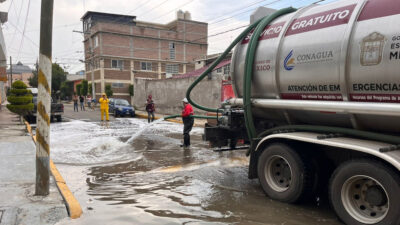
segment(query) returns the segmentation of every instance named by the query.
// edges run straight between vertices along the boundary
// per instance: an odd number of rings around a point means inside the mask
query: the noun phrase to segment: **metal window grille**
[[[113,68],[123,69],[123,61],[121,60],[112,60],[111,65],[112,69]]]
[[[167,64],[166,67],[166,73],[169,74],[178,74],[179,72],[179,65],[177,64]]]
[[[111,87],[112,85],[112,88],[123,88],[124,87],[124,83],[120,83],[116,82],[117,83],[112,83]]]
[[[169,53],[170,59],[175,59],[175,43],[171,42],[170,44],[169,42]]]
[[[150,62],[141,62],[141,70],[148,71],[152,71],[152,63]]]

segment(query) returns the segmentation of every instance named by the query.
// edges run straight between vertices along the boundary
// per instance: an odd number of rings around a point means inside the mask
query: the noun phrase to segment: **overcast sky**
[[[61,64],[69,73],[74,73],[84,68],[83,64],[78,61],[83,58],[83,35],[73,32],[73,30],[82,31],[82,25],[80,19],[86,11],[95,11],[130,15],[137,16],[137,20],[164,24],[176,19],[176,10],[190,11],[193,20],[209,23],[209,35],[231,30],[248,24],[250,15],[257,7],[262,6],[278,9],[290,6],[299,7],[307,5],[317,1],[317,0],[201,0],[54,0],[53,41],[53,61]],[[0,5],[0,11],[8,12],[8,21],[2,27],[7,49],[7,55],[12,57],[13,63],[20,61],[24,64],[31,66],[35,63],[39,52],[40,0],[8,0]],[[209,45],[208,54],[222,52],[229,44],[244,28],[208,38]],[[336,0],[325,0],[324,3],[331,2]]]

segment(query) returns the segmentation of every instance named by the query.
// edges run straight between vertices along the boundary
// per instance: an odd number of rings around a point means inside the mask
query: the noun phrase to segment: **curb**
[[[56,184],[63,198],[66,203],[67,210],[70,217],[70,218],[74,219],[79,218],[82,214],[82,209],[79,203],[70,190],[66,184],[65,180],[63,178],[56,167],[52,160],[50,159],[49,161],[50,165],[50,169],[53,176],[56,182]],[[36,136],[32,134],[32,129],[30,125],[27,121],[24,120],[25,126],[26,124],[27,129],[31,136],[34,142],[36,143]]]

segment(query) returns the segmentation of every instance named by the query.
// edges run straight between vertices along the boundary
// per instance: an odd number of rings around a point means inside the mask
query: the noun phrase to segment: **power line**
[[[263,0],[259,1],[253,2],[247,5],[236,8],[236,9],[229,12],[225,12],[221,13],[218,15],[212,15],[215,16],[214,18],[215,19],[210,19],[212,20],[208,22],[210,22],[214,20],[215,20],[220,17],[220,15],[224,15],[226,16],[227,14],[234,13],[234,12],[242,10],[257,4],[262,2],[269,1],[267,0]]]
[[[140,16],[146,14],[155,9],[159,7],[168,1],[169,0],[167,0],[163,1],[163,2],[148,10],[146,10],[148,11],[144,13],[139,15]]]
[[[27,21],[29,16],[30,4],[31,1],[29,0],[28,3],[27,13],[25,19],[24,27],[23,30],[22,35],[25,36],[25,32]],[[19,52],[20,52],[22,47],[24,38],[21,38],[21,41],[17,57],[17,62],[19,57]]]
[[[244,13],[250,12],[251,11],[255,9],[250,9],[248,10],[247,10],[243,12],[236,14],[235,14],[230,17],[225,18],[220,20],[218,20],[215,22],[210,23],[209,25],[215,24],[226,20],[234,17],[238,15],[240,15]],[[283,0],[275,0],[275,1],[268,3],[264,5],[261,6],[265,6],[270,5],[281,1]]]
[[[157,17],[157,19],[159,19],[167,15],[172,12],[176,11],[176,10],[181,8],[182,7],[187,5],[193,2],[194,1],[196,0],[190,0],[190,1],[177,7],[174,9],[162,15]]]
[[[17,17],[17,20],[15,28],[13,36],[11,40],[10,46],[11,44],[12,46],[15,36],[15,35],[17,31],[17,26],[19,25],[19,21],[23,6],[23,1],[21,1],[21,5],[20,10]]]

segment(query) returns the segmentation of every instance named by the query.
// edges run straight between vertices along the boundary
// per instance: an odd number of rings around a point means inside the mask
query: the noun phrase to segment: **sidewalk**
[[[25,125],[20,122],[18,116],[9,112],[7,108],[3,105],[0,115],[0,225],[7,225],[22,224],[31,225],[54,224],[58,221],[68,216],[66,206],[61,195],[56,186],[53,176],[50,176],[50,193],[47,197],[34,196],[35,188],[36,171],[35,162],[36,148],[31,136],[27,133]]]

